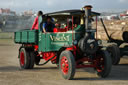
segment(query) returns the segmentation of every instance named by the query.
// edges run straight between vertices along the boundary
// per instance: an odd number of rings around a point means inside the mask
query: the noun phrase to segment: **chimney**
[[[90,5],[88,5],[84,7],[85,11],[85,27],[86,31],[88,31],[92,29],[92,24],[91,20],[92,16],[91,18],[91,12],[92,6]]]

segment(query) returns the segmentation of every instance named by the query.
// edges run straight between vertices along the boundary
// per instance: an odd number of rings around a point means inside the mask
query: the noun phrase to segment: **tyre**
[[[38,52],[35,52],[35,64],[38,65],[39,65],[41,59],[40,56],[36,56],[38,55]]]
[[[29,69],[33,69],[35,61],[35,56],[36,56],[33,50],[32,52],[31,50],[30,55],[30,62]]]
[[[98,61],[97,59],[98,65],[97,63],[96,71],[98,76],[104,78],[106,77],[110,74],[112,65],[112,61],[110,55],[107,51],[100,51],[102,52],[98,53],[97,57]]]
[[[69,51],[62,51],[61,55],[60,53],[59,64],[59,68],[61,75],[62,73],[63,78],[67,79],[68,80],[74,79],[73,78],[75,74],[75,72],[76,66],[75,68],[76,64],[75,66],[75,60],[73,54]]]
[[[20,67],[23,69],[29,69],[30,62],[30,58],[29,51],[28,52],[25,48],[21,48],[19,51],[19,57]]]
[[[120,61],[120,55],[121,57],[120,52],[120,50],[118,46],[116,45],[111,45],[107,47],[108,52],[111,54],[112,62],[113,65],[118,65]]]

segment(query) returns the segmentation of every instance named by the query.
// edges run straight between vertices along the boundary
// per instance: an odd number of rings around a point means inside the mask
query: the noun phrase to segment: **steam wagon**
[[[108,76],[111,70],[112,63],[110,54],[105,50],[101,44],[101,41],[98,41],[95,37],[96,32],[97,30],[92,28],[92,24],[93,18],[100,15],[100,13],[92,12],[91,10],[92,6],[86,6],[81,10],[68,10],[45,14],[47,16],[51,16],[54,20],[54,22],[60,24],[54,28],[52,32],[43,33],[40,29],[41,29],[42,17],[39,17],[39,30],[23,30],[15,32],[15,43],[19,44],[23,44],[22,45],[19,49],[19,54],[18,59],[19,57],[20,67],[23,69],[32,69],[34,66],[34,64],[39,65],[44,65],[50,61],[51,61],[52,64],[56,64],[58,67],[60,72],[63,77],[63,78],[68,80],[73,79],[73,78],[75,74],[75,70],[78,68],[85,68],[89,67],[94,68],[95,72],[96,70],[97,75],[104,78]],[[45,62],[40,62],[41,59],[45,60]]]

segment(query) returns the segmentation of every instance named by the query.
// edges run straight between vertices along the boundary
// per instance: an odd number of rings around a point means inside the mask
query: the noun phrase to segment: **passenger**
[[[74,17],[74,23],[73,27],[76,28],[79,24],[80,26],[80,18],[78,17]]]
[[[76,24],[74,24],[74,28],[77,28],[78,25]]]
[[[31,30],[35,30],[33,29],[38,30],[38,18],[43,15],[43,12],[41,11],[39,11],[36,18],[35,19],[33,24]]]
[[[56,28],[60,28],[61,26],[61,24],[60,23],[56,23],[55,26]]]
[[[43,23],[43,31],[44,33],[49,32],[53,32],[53,29],[55,26],[51,17],[49,16],[48,16],[46,21],[47,22]]]

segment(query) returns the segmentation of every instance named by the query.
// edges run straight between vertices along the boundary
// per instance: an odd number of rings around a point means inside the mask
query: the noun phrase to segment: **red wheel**
[[[96,66],[97,75],[104,78],[108,76],[111,71],[112,63],[112,62],[111,58],[108,52],[106,51],[102,51],[99,53],[97,53],[97,68]]]
[[[62,71],[64,74],[64,75],[68,74],[69,66],[68,60],[64,55],[61,60],[61,67]]]
[[[24,65],[24,52],[21,52],[20,55],[20,62],[23,67]]]
[[[59,63],[59,69],[61,73],[64,78],[69,80],[73,79],[73,78],[75,74],[75,61],[74,57],[70,51],[63,51],[60,56]]]
[[[30,62],[30,58],[29,53],[25,48],[21,48],[19,53],[19,57],[20,67],[23,69],[29,69]]]

